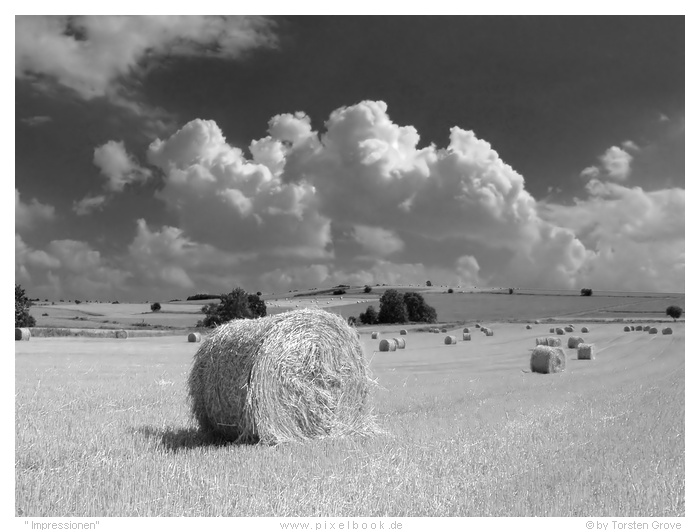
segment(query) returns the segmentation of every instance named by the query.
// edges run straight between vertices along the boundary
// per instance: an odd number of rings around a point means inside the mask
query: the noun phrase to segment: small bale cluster
[[[15,341],[29,341],[31,337],[31,333],[29,328],[15,328]]]
[[[384,352],[392,351],[396,351],[397,346],[394,340],[395,339],[382,339],[379,344],[379,351]]]
[[[188,394],[191,400],[192,412],[202,431],[233,441],[272,444],[355,434],[375,434],[379,431],[368,403],[370,388],[373,384],[361,344],[354,331],[340,316],[319,309],[307,308],[257,319],[234,320],[219,327],[202,342],[194,358],[188,381]]]
[[[548,337],[547,340],[547,345],[551,347],[560,347],[561,345],[561,339],[556,337]]]
[[[595,348],[594,344],[580,343],[577,348],[577,358],[580,360],[595,360]]]
[[[374,339],[378,339],[378,334],[380,334],[376,331],[373,331],[371,334],[371,338]]]
[[[449,335],[445,337],[444,342],[447,345],[455,345],[457,342],[457,338],[455,337],[457,336]]]
[[[590,332],[588,327],[585,326],[581,328],[581,332],[584,333],[588,333]]]
[[[566,355],[562,348],[540,345],[533,350],[531,355],[530,366],[532,372],[545,374],[552,373],[557,373],[565,370],[566,364]]]
[[[560,328],[556,328],[555,332],[556,332],[557,335],[564,335],[565,333],[564,329]]]
[[[400,335],[407,335],[407,330],[405,329],[401,329],[399,332]]]
[[[577,348],[579,344],[583,343],[584,341],[585,340],[581,337],[577,336],[572,336],[568,338],[568,342],[567,344],[568,348]]]
[[[667,327],[662,329],[662,334],[665,335],[671,335],[672,333],[672,329],[669,327]]]
[[[629,326],[625,326],[623,330],[625,332],[630,332],[631,330]]]
[[[471,337],[470,333],[466,332],[463,332],[463,341],[471,341]]]
[[[570,333],[574,332],[574,327],[572,326],[567,326],[564,328],[565,332]]]
[[[126,330],[117,330],[115,333],[115,337],[118,339],[124,339],[128,338],[128,334]]]
[[[188,333],[190,334],[187,336],[188,342],[194,343],[202,341],[201,340],[201,334],[197,332]]]
[[[654,327],[651,327],[649,330],[649,334],[658,334],[658,329]]]
[[[406,345],[406,342],[404,338],[393,338],[392,339],[396,345],[397,350],[398,349],[405,349]]]

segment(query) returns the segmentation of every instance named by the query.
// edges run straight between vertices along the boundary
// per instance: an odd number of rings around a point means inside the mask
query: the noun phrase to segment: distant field
[[[535,337],[546,335],[549,326],[483,321],[495,331],[491,338],[474,331],[470,342],[443,345],[444,334],[419,333],[409,326],[406,350],[382,354],[364,327],[361,338],[378,386],[372,394],[378,421],[388,434],[369,439],[351,438],[272,447],[216,445],[199,435],[189,415],[185,382],[197,346],[177,337],[127,339],[37,338],[15,344],[15,516],[559,516],[685,516],[685,323],[673,324],[673,336],[622,332],[622,324],[589,323],[591,331],[583,336],[598,347],[596,361],[579,361],[571,357],[564,374],[540,375],[529,373],[529,356]],[[397,336],[399,326],[380,326],[382,336]]]

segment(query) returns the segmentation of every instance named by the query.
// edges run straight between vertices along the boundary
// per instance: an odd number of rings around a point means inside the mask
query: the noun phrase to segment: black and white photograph
[[[234,15],[14,15],[15,299],[14,390],[14,530],[112,530],[110,517],[269,518],[262,530],[422,530],[421,518],[569,517],[538,521],[536,530],[686,529],[685,212],[686,15],[681,14],[568,14],[561,10],[529,14],[288,13],[291,5],[274,13]]]

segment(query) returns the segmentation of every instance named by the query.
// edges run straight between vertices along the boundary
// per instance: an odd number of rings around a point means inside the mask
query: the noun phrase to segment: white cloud
[[[29,203],[25,203],[21,200],[19,191],[15,188],[15,226],[16,230],[21,229],[29,229],[34,227],[39,223],[51,221],[55,219],[55,209],[52,205],[43,204],[34,197]]]
[[[630,140],[627,140],[622,143],[622,146],[625,150],[630,151],[639,151],[640,147],[634,142]]]
[[[74,201],[73,206],[73,210],[77,215],[82,216],[87,215],[97,209],[101,209],[108,198],[104,195],[97,195],[95,196],[87,196],[79,201]]]
[[[580,176],[585,179],[590,179],[598,177],[600,175],[600,171],[598,167],[594,166],[591,166],[586,168],[581,171]]]
[[[100,170],[103,175],[107,178],[106,189],[113,192],[121,192],[127,184],[142,182],[147,180],[151,174],[150,170],[141,167],[132,156],[127,153],[123,142],[109,141],[105,144],[95,148],[93,162]]]
[[[633,159],[632,155],[617,146],[613,146],[606,151],[600,158],[602,164],[608,176],[612,179],[621,181],[626,180],[630,173],[631,169],[631,163]]]
[[[262,46],[273,46],[275,42],[271,22],[264,17],[231,16],[16,16],[15,21],[15,76],[44,84],[48,78],[72,90],[85,99],[103,96],[117,97],[121,82],[140,75],[147,64],[163,56],[211,56],[236,59],[248,50]]]
[[[353,235],[357,242],[363,246],[368,252],[375,256],[381,257],[385,257],[400,251],[404,248],[404,243],[395,232],[378,227],[373,227],[362,225],[355,225]]]
[[[49,116],[41,115],[39,116],[35,116],[23,118],[22,117],[21,122],[28,126],[32,127],[42,125],[51,122],[52,118]]]

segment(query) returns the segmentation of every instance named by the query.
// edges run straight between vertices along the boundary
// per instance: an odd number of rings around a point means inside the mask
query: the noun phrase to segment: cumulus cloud
[[[353,235],[356,240],[363,248],[374,256],[385,257],[403,249],[404,245],[403,241],[397,236],[395,232],[378,227],[373,227],[362,225],[355,225]]]
[[[598,177],[600,174],[600,170],[598,167],[594,166],[590,166],[585,168],[581,171],[580,176],[585,179],[590,179]]]
[[[612,179],[621,181],[626,180],[630,173],[633,157],[626,151],[616,146],[612,146],[600,158],[603,168],[607,173],[608,177]]]
[[[89,214],[96,210],[101,209],[107,200],[107,196],[103,195],[99,195],[93,196],[89,195],[82,199],[73,203],[73,211],[80,216],[84,216]]]
[[[146,181],[150,177],[151,173],[148,169],[141,167],[132,156],[127,153],[123,142],[113,141],[113,140],[95,148],[93,162],[99,168],[101,173],[107,178],[106,189],[115,192],[121,192],[127,184]]]
[[[55,219],[55,209],[53,206],[39,202],[35,197],[28,204],[21,200],[19,191],[15,188],[15,226],[16,230],[21,229],[29,229],[34,227],[41,222],[47,222]]]
[[[45,85],[50,80],[73,91],[84,99],[106,96],[111,97],[118,95],[121,83],[140,74],[149,63],[163,56],[192,56],[197,55],[227,58],[237,58],[247,51],[262,46],[274,46],[273,22],[263,17],[241,16],[16,16],[15,21],[15,76]]]

